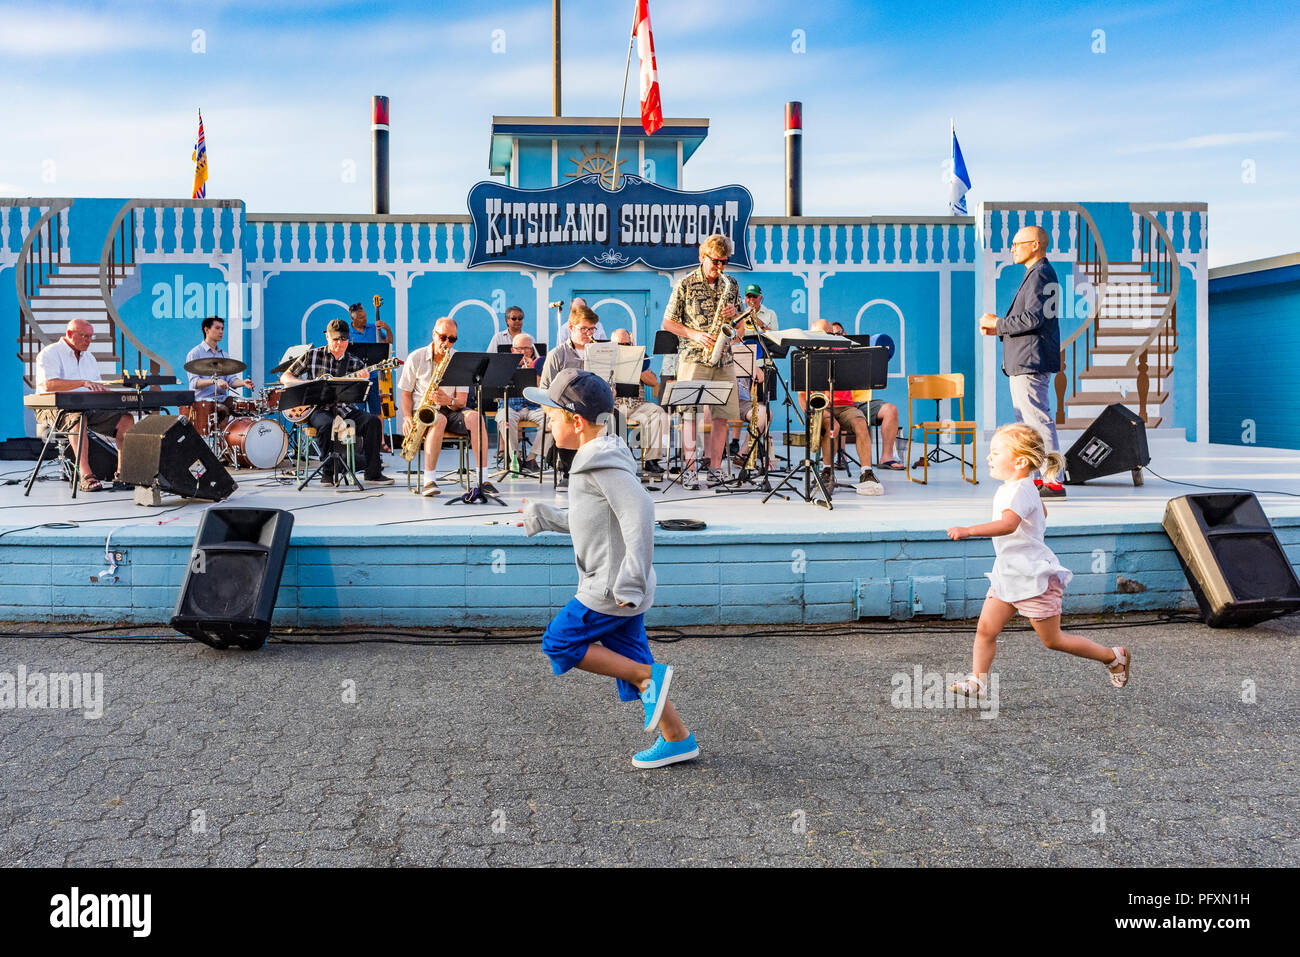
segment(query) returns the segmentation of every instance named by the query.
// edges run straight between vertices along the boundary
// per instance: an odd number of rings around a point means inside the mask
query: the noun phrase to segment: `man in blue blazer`
[[[982,334],[999,336],[1003,345],[1003,371],[1009,378],[1012,400],[1017,421],[1029,424],[1042,434],[1047,452],[1059,451],[1056,427],[1051,411],[1049,387],[1053,375],[1061,370],[1059,321],[1054,304],[1061,302],[1059,279],[1046,257],[1048,235],[1041,227],[1030,225],[1017,230],[1012,245],[1013,263],[1026,265],[1026,273],[1006,315],[1001,318],[988,312],[980,317],[979,326]],[[1036,478],[1035,482],[1043,498],[1065,498],[1065,488],[1058,482],[1047,484]]]

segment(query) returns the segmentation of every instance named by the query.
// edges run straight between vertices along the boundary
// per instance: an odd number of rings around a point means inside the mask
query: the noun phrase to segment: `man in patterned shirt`
[[[715,414],[722,420],[710,433],[706,450],[706,465],[710,482],[716,484],[723,480],[717,470],[721,464],[727,433],[726,420],[739,418],[739,403],[735,371],[728,350],[717,367],[705,364],[716,343],[709,331],[721,300],[721,317],[732,320],[739,314],[739,283],[723,274],[732,250],[731,240],[720,233],[706,238],[699,247],[700,267],[681,279],[674,288],[665,311],[662,328],[678,336],[680,340],[677,380],[728,383],[732,386],[727,402],[717,407],[703,407],[706,423]],[[689,489],[694,483],[690,480],[695,454],[694,414],[687,414],[683,421],[683,442],[688,476],[682,484]]]
[[[361,360],[347,351],[350,340],[350,327],[347,321],[335,319],[329,322],[326,329],[327,344],[303,354],[282,374],[282,383],[291,385],[324,377],[368,379],[366,375],[357,375],[366,367]],[[333,444],[331,436],[333,423],[336,414],[352,420],[360,437],[365,458],[365,482],[369,485],[393,485],[395,480],[383,473],[381,453],[382,431],[381,419],[369,413],[361,406],[341,403],[330,407],[318,407],[307,423],[317,429],[317,440],[323,456],[328,456]],[[323,473],[323,484],[334,485],[338,478],[331,472]]]

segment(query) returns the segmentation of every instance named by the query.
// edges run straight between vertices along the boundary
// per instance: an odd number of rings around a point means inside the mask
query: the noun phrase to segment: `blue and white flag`
[[[965,196],[972,186],[956,135],[954,126],[952,130],[952,170],[950,183],[949,204],[951,214],[964,216],[968,214],[965,200]]]

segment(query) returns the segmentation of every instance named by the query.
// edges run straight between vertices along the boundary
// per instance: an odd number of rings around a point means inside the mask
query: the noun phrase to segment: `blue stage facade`
[[[551,344],[564,334],[555,301],[586,297],[608,331],[628,327],[637,343],[651,344],[673,285],[695,258],[683,235],[684,265],[677,269],[585,263],[558,268],[500,263],[469,267],[476,241],[470,215],[273,214],[247,210],[240,200],[40,198],[0,201],[0,320],[20,346],[0,362],[11,387],[0,392],[0,440],[35,433],[21,397],[31,391],[31,357],[75,314],[95,324],[103,371],[154,367],[177,375],[208,314],[227,319],[225,347],[261,386],[288,347],[322,340],[325,323],[378,294],[400,358],[426,343],[439,316],[455,318],[463,350],[486,350],[511,305],[525,310],[524,330]],[[1068,437],[1114,400],[1141,412],[1164,449],[1207,450],[1216,413],[1211,383],[1207,211],[1204,203],[982,202],[971,216],[751,217],[733,233],[753,269],[732,271],[742,284],[759,283],[782,328],[806,327],[815,317],[840,321],[849,333],[886,333],[898,345],[883,395],[907,414],[907,375],[958,371],[966,377],[965,414],[989,430],[1013,418],[996,339],[978,335],[976,317],[1007,308],[1024,272],[1011,262],[1010,239],[1023,224],[1043,226],[1058,276],[1064,368],[1054,388],[1058,423]],[[883,499],[842,506],[807,523],[791,504],[663,504],[660,513],[708,516],[709,533],[657,535],[661,594],[651,619],[656,623],[840,621],[862,617],[969,616],[978,613],[992,550],[987,543],[949,542],[942,528],[982,518],[994,489],[940,478],[924,488],[897,474]],[[400,486],[384,493],[392,530],[380,528],[369,503],[301,513],[276,618],[282,624],[354,624],[383,607],[386,621],[408,624],[540,624],[570,596],[574,571],[567,541],[526,541],[510,532],[471,527],[483,521],[428,525],[419,500]],[[0,617],[159,620],[168,616],[200,506],[187,506],[174,526],[127,528],[112,537],[131,554],[109,584],[100,582],[107,526],[9,531],[0,543]],[[1152,501],[1127,514],[1128,479],[1078,508],[1050,542],[1077,575],[1065,607],[1069,613],[1188,607],[1191,598]],[[614,120],[501,117],[494,120],[488,167],[498,185],[548,196],[575,179],[610,175]],[[686,190],[684,164],[707,134],[707,120],[670,120],[654,139],[625,123],[617,167],[668,190]],[[292,493],[250,494],[243,478],[231,505],[293,507]],[[1279,531],[1289,548],[1299,548],[1297,517],[1286,513]],[[10,511],[5,525],[19,530],[51,518]],[[1140,591],[1119,587],[1127,575],[1142,579]],[[512,502],[531,493],[523,486],[506,490]],[[494,573],[494,562],[515,570],[508,579]],[[319,520],[349,508],[349,520]]]

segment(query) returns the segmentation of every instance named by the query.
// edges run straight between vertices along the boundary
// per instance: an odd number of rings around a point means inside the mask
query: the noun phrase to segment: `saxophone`
[[[830,402],[824,393],[814,393],[809,396],[807,403],[807,414],[810,418],[808,446],[808,454],[810,459],[819,454],[823,427],[823,412]]]
[[[720,291],[714,316],[706,333],[716,340],[711,354],[704,360],[704,364],[714,367],[720,367],[728,346],[735,335],[735,328],[722,318],[722,312],[729,296],[734,280],[723,272],[718,278],[723,282],[723,287]]]
[[[433,427],[437,419],[437,408],[433,398],[453,353],[449,348],[435,366],[431,379],[418,408],[414,410],[412,427],[402,442],[401,457],[408,462],[414,460],[423,444],[425,434],[429,428]]]

